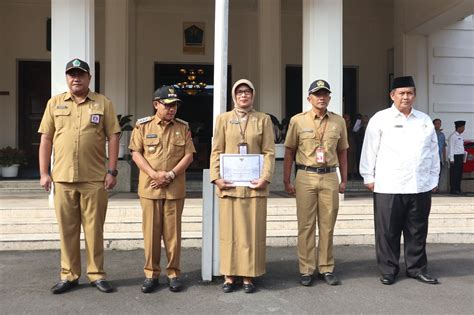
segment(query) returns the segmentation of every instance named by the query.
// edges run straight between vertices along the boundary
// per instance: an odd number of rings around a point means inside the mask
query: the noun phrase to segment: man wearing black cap
[[[145,279],[141,287],[142,293],[152,293],[159,284],[158,279],[161,271],[160,262],[161,239],[163,239],[168,260],[166,271],[169,289],[173,292],[178,292],[183,288],[179,277],[181,273],[180,266],[181,242],[181,218],[184,205],[185,191],[185,171],[192,162],[195,151],[187,121],[175,118],[180,101],[173,86],[164,86],[154,91],[153,105],[156,111],[155,115],[139,119],[132,133],[129,149],[132,153],[132,158],[140,170],[138,192],[143,212],[143,226],[145,261],[144,271]]]
[[[102,292],[108,293],[114,290],[106,279],[103,264],[103,230],[108,200],[107,189],[112,189],[116,183],[119,136],[120,129],[113,104],[105,96],[88,90],[91,77],[89,65],[80,59],[74,59],[66,64],[66,79],[69,91],[52,97],[48,102],[38,132],[42,134],[39,152],[40,176],[40,184],[46,191],[50,190],[54,181],[54,203],[60,232],[61,246],[61,281],[51,289],[52,293],[59,294],[67,291],[78,285],[78,281],[81,274],[80,251],[80,229],[82,224],[84,232],[87,256],[87,275],[91,284]],[[54,159],[51,177],[49,173],[50,157],[54,146]],[[105,144],[108,139],[108,171],[104,166],[106,162]]]
[[[393,284],[399,271],[400,245],[400,238],[403,231],[406,272],[407,276],[429,284],[437,284],[438,280],[427,273],[426,239],[428,231],[428,218],[431,206],[431,192],[437,188],[440,165],[439,160],[437,137],[432,121],[429,116],[413,108],[416,96],[415,85],[412,76],[394,78],[390,94],[393,104],[390,108],[377,112],[368,123],[364,140],[360,165],[360,172],[368,189],[374,192],[374,211],[376,254],[378,266],[381,274],[380,281],[387,286]]]
[[[339,194],[345,191],[347,179],[347,153],[348,145],[346,124],[342,117],[327,110],[331,97],[330,85],[324,80],[316,80],[309,87],[307,100],[312,106],[311,110],[293,116],[290,121],[285,142],[284,171],[284,179],[285,191],[291,194],[296,194],[298,229],[298,248],[300,283],[305,286],[311,286],[314,272],[318,269],[319,277],[330,285],[337,285],[339,281],[334,273],[333,240],[333,235],[339,204]],[[297,172],[294,185],[289,181],[295,155]],[[316,221],[319,233],[317,255],[316,252],[315,235]],[[340,184],[336,171],[337,166],[340,170],[341,178]]]
[[[462,134],[465,129],[465,121],[455,121],[455,130],[450,136],[448,140],[449,147],[448,147],[450,167],[450,194],[459,195],[463,195],[461,188],[461,183],[465,151],[464,146],[464,140]]]

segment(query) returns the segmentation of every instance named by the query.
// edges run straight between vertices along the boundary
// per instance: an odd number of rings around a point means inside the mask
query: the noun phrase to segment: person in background
[[[457,195],[463,195],[461,188],[461,184],[463,168],[465,151],[464,146],[464,140],[462,135],[465,129],[466,121],[454,121],[455,126],[455,130],[449,137],[448,143],[449,147],[448,152],[449,152],[450,174],[450,194]]]
[[[438,141],[438,145],[440,162],[440,177],[441,175],[442,167],[444,163],[445,160],[446,162],[446,146],[447,146],[446,142],[446,138],[441,128],[442,123],[440,119],[436,117],[433,121],[433,125],[434,125],[437,136]]]

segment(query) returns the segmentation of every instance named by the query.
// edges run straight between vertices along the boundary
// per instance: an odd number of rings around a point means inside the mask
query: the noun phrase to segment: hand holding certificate
[[[224,180],[231,181],[236,186],[242,186],[253,187],[252,181],[260,178],[263,168],[263,155],[259,154],[246,154],[242,155],[236,154],[220,154],[220,175]]]

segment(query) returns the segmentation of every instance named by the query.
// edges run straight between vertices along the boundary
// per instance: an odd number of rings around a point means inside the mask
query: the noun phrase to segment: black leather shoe
[[[387,285],[392,285],[395,281],[395,276],[390,274],[384,274],[380,276],[380,280],[382,284]]]
[[[114,289],[107,280],[103,279],[98,279],[98,280],[91,282],[91,284],[92,286],[97,288],[100,291],[104,293],[110,293],[114,291]]]
[[[247,293],[253,293],[255,290],[255,285],[252,283],[244,283],[243,286],[244,292]]]
[[[235,288],[235,284],[233,283],[228,282],[223,284],[222,289],[224,293],[229,293],[233,292]]]
[[[339,284],[339,280],[337,278],[334,274],[335,273],[329,272],[323,272],[325,273],[320,273],[318,274],[320,278],[324,280],[328,285],[337,285]]]
[[[438,284],[439,282],[438,280],[425,272],[421,272],[415,275],[416,276],[407,275],[408,277],[413,278],[423,283],[430,284]]]
[[[168,278],[168,282],[169,290],[173,292],[178,292],[182,290],[183,285],[179,278],[177,277],[173,277],[175,278]]]
[[[155,278],[146,278],[143,283],[141,287],[141,291],[144,293],[150,293],[154,291],[158,286],[159,284],[159,280]]]
[[[78,279],[77,279],[73,281],[63,280],[59,282],[51,288],[51,292],[54,294],[60,294],[70,290],[71,289],[77,286],[79,283]]]
[[[301,285],[306,286],[311,286],[312,282],[312,275],[310,274],[302,274],[300,277],[300,281]]]

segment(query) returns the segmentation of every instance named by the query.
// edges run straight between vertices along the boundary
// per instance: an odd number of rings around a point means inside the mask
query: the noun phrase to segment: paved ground
[[[318,280],[312,287],[302,287],[297,283],[298,275],[295,248],[267,248],[267,274],[256,281],[259,290],[253,295],[246,294],[241,290],[228,294],[222,293],[220,278],[211,283],[203,283],[200,279],[200,249],[185,249],[182,256],[183,266],[183,275],[187,288],[182,293],[172,293],[162,284],[157,292],[146,295],[140,292],[139,287],[142,281],[143,252],[139,250],[127,251],[106,251],[106,266],[108,277],[117,288],[117,293],[104,294],[91,287],[83,275],[81,285],[71,292],[61,295],[52,295],[49,289],[58,278],[59,251],[0,251],[0,314],[56,314],[61,313],[80,314],[141,314],[156,313],[160,314],[181,313],[209,314],[214,313],[281,313],[304,314],[310,313],[329,314],[471,314],[474,307],[474,244],[429,244],[428,249],[431,273],[440,279],[441,285],[427,285],[405,277],[403,267],[397,282],[391,286],[383,286],[378,280],[373,246],[336,246],[335,251],[337,270],[343,285],[331,287]],[[165,279],[161,277],[160,282],[164,283]]]

